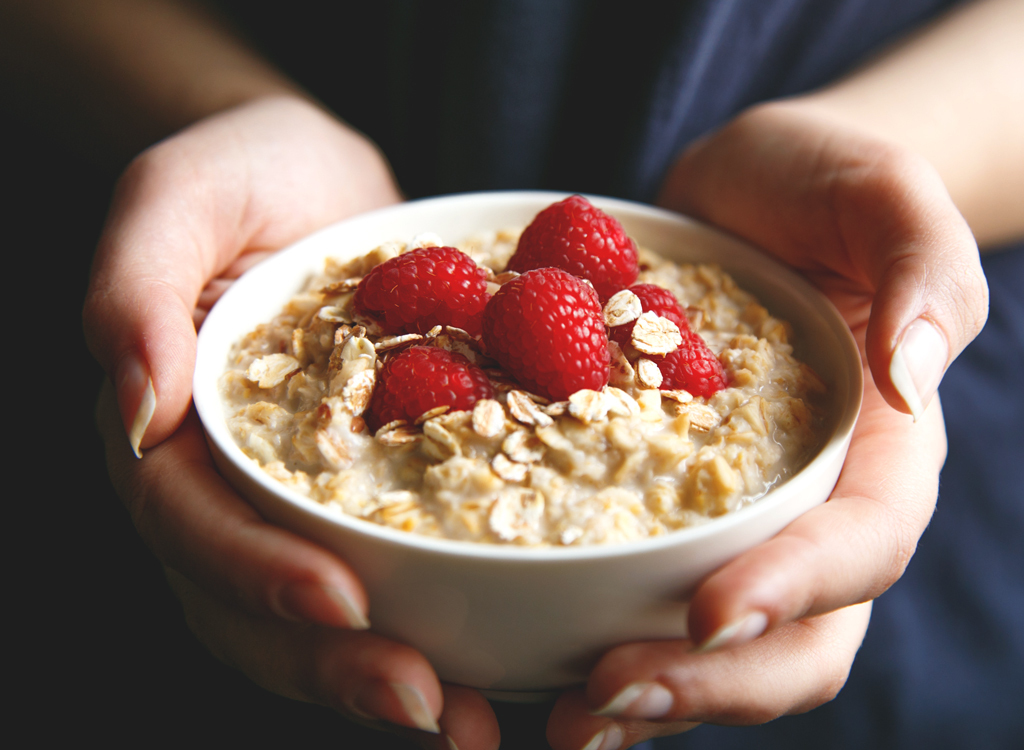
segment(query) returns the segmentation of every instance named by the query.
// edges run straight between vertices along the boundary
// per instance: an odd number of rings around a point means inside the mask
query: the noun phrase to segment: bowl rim
[[[801,479],[823,470],[845,452],[860,411],[863,395],[863,372],[858,346],[835,306],[805,278],[749,243],[720,229],[665,209],[620,199],[584,194],[591,202],[614,215],[618,212],[640,219],[701,228],[760,258],[754,264],[769,267],[824,315],[827,326],[837,337],[850,378],[847,400],[836,405],[843,410],[829,439],[801,470],[751,504],[697,526],[675,530],[659,536],[618,543],[566,547],[502,545],[422,535],[391,528],[333,510],[275,480],[242,451],[228,431],[217,383],[226,363],[212,345],[210,332],[231,314],[232,303],[247,288],[317,237],[345,227],[354,232],[363,225],[386,221],[391,215],[434,204],[471,203],[478,207],[538,204],[541,208],[570,194],[553,191],[481,191],[422,198],[378,209],[331,224],[278,251],[251,268],[230,286],[209,312],[198,333],[192,397],[206,435],[227,460],[266,491],[302,511],[350,531],[370,537],[383,544],[461,558],[526,563],[576,562],[599,558],[627,557],[694,543],[748,523],[789,501],[801,491]],[[209,371],[218,374],[213,380],[201,380]],[[324,253],[317,262],[321,264],[331,253]]]

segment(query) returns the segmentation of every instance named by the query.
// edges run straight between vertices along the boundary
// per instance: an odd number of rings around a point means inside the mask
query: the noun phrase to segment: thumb
[[[692,143],[667,173],[658,202],[712,222],[754,243],[809,276],[843,312],[850,326],[858,331],[868,316],[865,353],[876,385],[890,406],[918,417],[934,393],[948,365],[979,332],[987,316],[988,294],[975,240],[935,169],[918,155],[794,103],[754,107],[721,130]]]
[[[292,97],[259,99],[203,120],[141,154],[121,177],[96,254],[83,316],[87,343],[116,388],[120,412],[134,451],[160,443],[179,426],[189,409],[196,342],[193,312],[198,302],[209,303],[221,287],[208,283],[219,276],[235,277],[260,254],[280,248],[334,221],[402,199],[388,166],[374,144],[310,102]]]
[[[83,313],[86,341],[115,387],[122,421],[135,454],[166,439],[181,423],[190,405],[196,343],[193,309],[207,281],[228,265],[238,246],[237,232],[242,208],[234,205],[243,191],[244,176],[221,171],[213,181],[177,153],[168,154],[159,146],[135,160],[119,181],[95,257]]]
[[[957,210],[936,172],[920,162],[888,174],[886,179],[894,178],[906,209],[875,225],[875,237],[867,239],[882,249],[869,271],[874,277],[875,292],[866,333],[866,356],[878,389],[889,404],[902,411],[909,411],[917,421],[937,390],[947,367],[982,329],[988,313],[988,288],[980,263],[979,251],[968,225]]]

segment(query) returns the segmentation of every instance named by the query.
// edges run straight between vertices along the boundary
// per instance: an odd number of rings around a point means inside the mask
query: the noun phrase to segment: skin
[[[215,655],[274,692],[332,707],[359,721],[406,734],[426,747],[478,750],[498,747],[498,727],[488,703],[473,690],[441,684],[421,654],[356,627],[368,605],[361,585],[341,559],[264,521],[216,474],[189,401],[196,328],[210,304],[247,265],[324,225],[402,199],[387,164],[372,143],[329,114],[192,5],[156,0],[95,0],[89,3],[41,0],[0,5],[5,93],[39,99],[39,112],[65,107],[90,127],[85,138],[108,158],[166,137],[133,159],[120,180],[96,255],[84,316],[88,345],[111,377],[97,409],[112,479],[143,538],[164,565],[194,633]],[[801,270],[836,303],[858,338],[866,364],[864,408],[842,477],[829,502],[709,577],[693,599],[689,625],[697,644],[753,611],[766,615],[766,633],[734,640],[709,653],[694,653],[691,641],[631,644],[612,650],[597,664],[585,688],[564,694],[551,713],[547,739],[556,750],[577,750],[603,734],[603,750],[689,729],[697,723],[752,724],[807,710],[832,698],[843,685],[868,623],[871,601],[900,577],[933,510],[945,447],[941,410],[930,380],[922,395],[927,407],[916,422],[888,374],[894,354],[912,321],[925,320],[941,337],[934,381],[983,325],[988,298],[975,244],[1024,236],[1024,218],[1007,197],[1024,194],[1024,64],[1016,42],[1024,31],[1024,3],[992,0],[971,5],[899,45],[843,82],[803,98],[759,106],[687,149],[669,170],[658,202],[738,234]],[[635,703],[608,717],[591,714],[631,684],[657,684],[669,694],[668,709],[655,718]],[[126,437],[149,382],[157,399],[136,460]],[[389,684],[412,687],[442,732],[425,734]]]

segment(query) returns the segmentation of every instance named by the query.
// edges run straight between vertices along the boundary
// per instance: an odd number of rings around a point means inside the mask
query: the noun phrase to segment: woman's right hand
[[[165,566],[192,630],[214,654],[265,687],[287,696],[330,706],[358,720],[387,728],[410,727],[409,735],[429,747],[450,748],[447,736],[462,750],[497,748],[497,724],[487,702],[474,690],[441,685],[427,661],[414,650],[368,632],[366,593],[350,568],[334,554],[266,522],[216,473],[190,399],[197,330],[207,309],[243,270],[272,252],[336,220],[402,200],[388,165],[373,144],[306,100],[286,96],[256,100],[207,118],[149,149],[134,160],[120,180],[94,262],[84,313],[86,341],[109,376],[97,413],[114,485],[144,540]]]

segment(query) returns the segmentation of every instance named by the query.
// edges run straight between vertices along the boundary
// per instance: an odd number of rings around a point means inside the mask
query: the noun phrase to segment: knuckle
[[[811,699],[813,705],[809,705],[807,710],[818,707],[835,699],[846,684],[849,676],[849,665],[837,665],[831,670],[826,672],[818,689]]]
[[[833,700],[838,696],[848,680],[855,652],[850,649],[842,628],[837,628],[821,617],[800,623],[813,634],[817,647],[814,659],[814,676],[800,696],[785,713],[790,714],[805,713]]]
[[[694,679],[695,675],[667,674],[668,687],[674,698],[672,714],[677,717],[687,719],[697,717],[703,718],[711,713],[709,710],[713,701],[713,695],[709,685],[705,685],[701,679]]]
[[[116,181],[113,194],[113,206],[122,205],[129,202],[143,191],[146,186],[155,180],[159,180],[161,175],[165,173],[167,169],[173,168],[173,160],[166,157],[167,148],[165,143],[158,143],[144,150],[132,159]]]
[[[989,291],[987,283],[976,254],[972,254],[968,257],[964,257],[954,266],[955,272],[950,279],[954,299],[956,303],[953,307],[957,314],[957,324],[963,336],[962,345],[965,345],[979,333],[984,326],[988,316]]]
[[[815,690],[785,713],[790,715],[805,713],[815,709],[835,699],[846,683],[846,676],[842,677],[824,680]]]
[[[741,725],[758,725],[765,724],[780,717],[784,713],[766,706],[757,706],[749,707],[746,706],[736,709],[731,713],[724,715],[730,723]]]
[[[885,592],[901,578],[916,550],[919,533],[907,517],[897,509],[888,506],[883,510],[887,518],[885,524],[880,524],[878,533],[885,535],[878,542],[877,548],[885,551],[881,557],[874,582],[870,589],[866,594],[866,598],[873,599]]]

